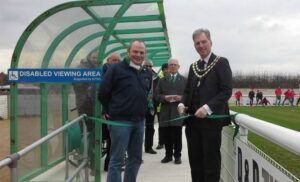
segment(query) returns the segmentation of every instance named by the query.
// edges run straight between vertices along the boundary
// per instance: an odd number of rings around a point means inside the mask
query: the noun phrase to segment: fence
[[[298,178],[289,172],[263,152],[249,142],[247,136],[249,130],[282,147],[299,156],[300,156],[300,132],[299,132],[269,123],[265,121],[254,118],[244,114],[238,114],[235,118],[236,123],[240,126],[239,133],[235,139],[233,140],[234,133],[232,128],[227,127],[223,130],[221,151],[222,155],[222,170],[221,174],[223,182],[236,182],[251,181],[256,182],[260,181],[277,182],[300,182]],[[231,112],[231,114],[235,114],[235,112]]]
[[[72,181],[79,173],[84,167],[85,171],[85,181],[89,181],[88,176],[88,153],[87,130],[85,122],[81,121],[84,119],[85,115],[83,115],[71,121],[67,124],[55,130],[46,136],[40,139],[28,146],[16,153],[10,155],[6,158],[1,161],[0,162],[0,169],[6,166],[9,166],[11,170],[11,180],[12,182],[16,182],[18,181],[17,172],[17,164],[18,160],[28,153],[32,151],[39,146],[48,141],[52,138],[63,132],[64,132],[75,124],[79,122],[82,122],[83,127],[83,137],[84,149],[82,163],[77,168],[74,173],[69,176],[68,169],[68,162],[66,162],[66,173],[65,178],[67,182]],[[68,135],[66,135],[65,149],[66,153],[65,160],[67,161],[69,157],[68,152]]]

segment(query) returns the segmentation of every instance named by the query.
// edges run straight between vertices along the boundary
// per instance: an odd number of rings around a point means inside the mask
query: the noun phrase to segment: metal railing
[[[247,129],[280,146],[299,156],[300,156],[300,132],[286,128],[267,122],[256,118],[254,118],[244,114],[238,114],[235,118],[236,124],[240,125],[241,129],[240,132],[247,132],[246,128]],[[231,110],[231,114],[236,114],[236,112],[232,111]],[[247,133],[245,133],[246,137]]]
[[[85,169],[85,181],[89,181],[88,176],[89,178],[88,171],[88,145],[87,132],[87,128],[85,122],[83,122],[85,116],[87,115],[81,115],[63,126],[57,129],[50,133],[46,136],[38,140],[30,145],[19,151],[6,157],[6,158],[0,161],[0,169],[8,165],[11,171],[11,181],[13,182],[17,182],[18,180],[17,172],[18,160],[28,153],[33,150],[37,147],[46,142],[57,135],[63,132],[69,128],[73,125],[79,122],[82,122],[83,130],[83,144],[84,142],[83,160],[80,166],[78,166],[74,173],[69,176],[68,173],[68,162],[66,162],[66,169],[67,168],[66,172],[65,181],[69,182],[73,180],[80,172],[84,167]],[[66,140],[66,161],[68,160],[68,137]]]

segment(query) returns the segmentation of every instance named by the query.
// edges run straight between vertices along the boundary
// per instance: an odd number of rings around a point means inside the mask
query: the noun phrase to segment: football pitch
[[[246,114],[250,116],[278,125],[294,130],[299,131],[300,133],[300,107],[295,106],[293,107],[289,106],[285,107],[276,107],[272,106],[264,107],[259,106],[257,107],[236,107],[232,106],[230,109],[236,112]],[[259,148],[289,171],[293,174],[298,178],[300,178],[300,156],[298,156],[259,136],[249,131],[248,139]],[[300,146],[300,140],[299,143]]]

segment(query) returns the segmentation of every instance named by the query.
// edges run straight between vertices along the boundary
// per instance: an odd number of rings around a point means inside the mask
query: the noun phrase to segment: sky
[[[164,5],[167,25],[173,57],[178,59],[181,66],[180,71],[184,73],[188,71],[190,64],[198,60],[199,56],[193,46],[192,35],[193,31],[199,28],[206,28],[210,30],[213,44],[212,51],[217,55],[225,57],[229,60],[233,73],[244,73],[257,74],[261,73],[299,74],[300,66],[300,0],[294,0],[217,0],[164,0]],[[16,0],[0,1],[0,72],[6,72],[10,66],[10,62],[13,51],[18,40],[26,27],[38,16],[45,11],[54,6],[68,1],[60,0],[28,0],[24,1]]]

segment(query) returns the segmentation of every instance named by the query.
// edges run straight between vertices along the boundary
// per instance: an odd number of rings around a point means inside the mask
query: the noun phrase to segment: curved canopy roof
[[[131,40],[138,39],[145,41],[147,49],[147,58],[153,61],[155,67],[167,62],[171,55],[171,53],[164,13],[163,0],[100,0],[98,1],[75,1],[62,4],[50,9],[35,19],[26,29],[19,40],[15,49],[12,59],[11,68],[73,68],[77,66],[82,58],[85,58],[90,52],[97,51],[99,54],[98,61],[102,62],[111,53],[118,52],[122,56],[126,55],[127,48]]]

